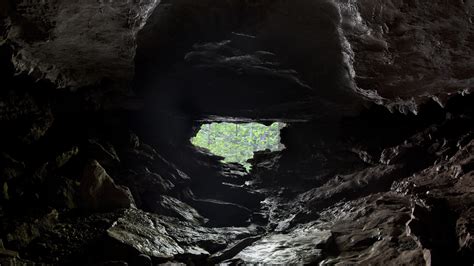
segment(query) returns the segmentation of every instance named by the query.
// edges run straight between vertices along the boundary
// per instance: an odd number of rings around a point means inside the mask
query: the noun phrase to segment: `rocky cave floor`
[[[412,265],[474,265],[474,115],[472,58],[474,49],[473,1],[383,1],[361,0],[247,1],[187,0],[165,1],[59,1],[3,1],[0,7],[0,265],[155,265],[178,264],[201,265],[227,264]],[[202,123],[218,121],[271,123],[278,120],[287,124],[281,133],[281,141],[287,148],[278,153],[260,152],[251,161],[253,168],[247,175],[240,165],[219,163],[221,159],[191,145],[190,140]]]

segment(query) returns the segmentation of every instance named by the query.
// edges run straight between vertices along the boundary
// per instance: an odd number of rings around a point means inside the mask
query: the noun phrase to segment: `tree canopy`
[[[238,163],[244,166],[248,172],[251,168],[251,164],[247,161],[254,157],[254,152],[267,150],[272,151],[281,151],[284,147],[280,142],[280,129],[284,127],[285,123],[276,122],[269,126],[257,123],[248,123],[240,124],[223,122],[225,123],[214,123],[202,125],[196,136],[191,139],[191,143],[196,146],[207,149],[212,153],[225,158],[221,162],[228,163]]]

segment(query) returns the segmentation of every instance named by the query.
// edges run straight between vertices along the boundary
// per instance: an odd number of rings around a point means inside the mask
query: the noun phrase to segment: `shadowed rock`
[[[99,210],[101,211],[112,210],[120,208],[129,208],[135,206],[133,198],[129,189],[125,187],[116,185],[112,178],[107,173],[97,161],[92,161],[86,165],[81,181],[80,193],[82,198],[82,203],[85,208],[89,210]]]
[[[183,256],[200,257],[205,257],[209,256],[211,252],[224,248],[229,244],[237,239],[251,235],[252,231],[247,228],[239,228],[235,227],[223,228],[207,228],[196,225],[192,223],[180,221],[174,218],[146,213],[139,210],[130,209],[126,211],[122,217],[107,231],[109,237],[126,245],[142,253],[157,259],[169,259],[178,258]]]

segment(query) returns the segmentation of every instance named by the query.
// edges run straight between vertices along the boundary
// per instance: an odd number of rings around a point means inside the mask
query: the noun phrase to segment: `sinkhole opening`
[[[191,143],[195,146],[206,149],[211,153],[224,158],[221,162],[226,163],[237,163],[243,166],[248,173],[253,166],[248,161],[254,157],[254,153],[258,151],[264,151],[275,152],[282,151],[285,147],[281,142],[280,132],[287,124],[280,122],[275,122],[269,126],[259,123],[252,122],[248,123],[215,122],[215,123],[202,124],[197,134],[191,139]]]

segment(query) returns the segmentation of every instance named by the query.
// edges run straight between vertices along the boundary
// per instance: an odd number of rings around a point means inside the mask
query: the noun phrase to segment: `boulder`
[[[106,171],[98,162],[94,160],[86,165],[82,178],[80,188],[80,193],[83,203],[83,207],[89,210],[102,211],[108,211],[121,208],[127,208],[134,207],[135,204],[129,188],[117,185],[112,178],[108,175]]]

